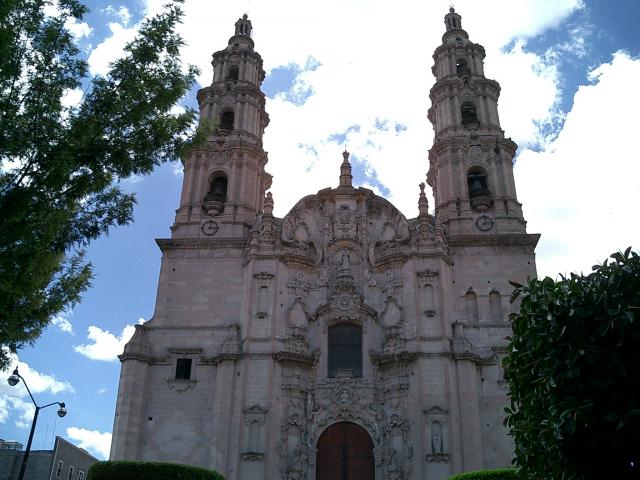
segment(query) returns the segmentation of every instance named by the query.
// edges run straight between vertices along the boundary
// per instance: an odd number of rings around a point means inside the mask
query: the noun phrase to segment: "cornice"
[[[506,246],[526,246],[535,247],[540,239],[541,234],[513,233],[507,233],[503,234],[483,235],[472,234],[466,235],[447,235],[448,242],[451,247],[470,246],[493,246],[497,245]]]
[[[220,248],[232,248],[243,249],[247,246],[248,238],[177,238],[175,239],[156,239],[157,244],[163,253],[168,251],[182,249],[195,249],[204,250]]]

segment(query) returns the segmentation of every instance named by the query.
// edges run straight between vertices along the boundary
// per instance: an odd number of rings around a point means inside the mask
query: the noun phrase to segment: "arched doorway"
[[[373,442],[366,430],[356,424],[348,422],[339,422],[329,427],[321,434],[317,444],[316,469],[316,480],[374,480],[375,476],[374,467]]]

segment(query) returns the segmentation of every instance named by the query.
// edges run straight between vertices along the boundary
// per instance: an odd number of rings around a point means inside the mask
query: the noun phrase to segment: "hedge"
[[[477,471],[458,474],[448,478],[448,480],[512,480],[517,479],[517,470],[510,468],[504,468],[502,469]]]
[[[128,461],[104,461],[93,464],[88,471],[87,480],[224,480],[224,477],[215,471],[204,468],[172,463]]]

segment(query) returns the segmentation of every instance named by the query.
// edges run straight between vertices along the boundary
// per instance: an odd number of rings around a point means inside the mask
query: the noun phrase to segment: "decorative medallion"
[[[343,296],[338,299],[337,306],[342,310],[347,310],[353,307],[354,305],[353,301],[351,298]]]
[[[201,229],[204,234],[209,236],[213,235],[217,232],[219,228],[218,224],[214,221],[212,220],[208,220],[201,225]]]
[[[488,231],[492,229],[494,225],[494,220],[490,217],[486,215],[481,215],[475,222],[478,229],[482,231]]]

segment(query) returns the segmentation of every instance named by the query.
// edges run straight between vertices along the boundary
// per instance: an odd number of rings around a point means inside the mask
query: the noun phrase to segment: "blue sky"
[[[449,1],[309,1],[302,10],[298,1],[259,2],[246,0],[230,2],[186,0],[183,34],[188,44],[183,57],[201,68],[200,85],[207,85],[211,78],[210,55],[225,46],[238,16],[247,11],[253,23],[256,48],[264,58],[267,75],[264,85],[271,122],[263,139],[270,158],[267,168],[274,176],[275,213],[282,217],[303,195],[337,184],[342,148],[351,150],[355,184],[370,187],[396,204],[409,217],[417,215],[418,184],[426,178],[428,149],[434,137],[427,116],[433,50],[440,42]],[[486,75],[499,81],[503,89],[499,106],[503,130],[520,145],[515,170],[518,193],[530,231],[543,234],[537,253],[538,273],[555,277],[559,272],[584,271],[616,249],[639,243],[640,229],[636,211],[640,194],[640,157],[635,143],[640,97],[634,93],[640,80],[640,39],[634,24],[640,16],[640,3],[634,0],[506,0],[484,1],[462,0],[454,3],[472,40],[486,46]],[[120,367],[116,357],[136,323],[152,317],[161,255],[153,239],[168,237],[181,187],[180,163],[159,167],[150,177],[124,180],[124,188],[137,194],[135,223],[93,243],[87,252],[96,272],[93,284],[80,304],[57,319],[34,346],[20,351],[16,361],[39,402],[66,401],[69,414],[60,420],[52,408],[41,412],[33,448],[51,448],[55,432],[102,458],[108,453]],[[162,0],[137,0],[118,3],[92,1],[84,24],[71,25],[94,74],[103,74],[143,17],[160,8]],[[0,383],[0,438],[26,442],[32,414],[25,391]],[[195,90],[184,103],[195,106]],[[77,92],[69,92],[68,103],[79,97]]]

